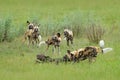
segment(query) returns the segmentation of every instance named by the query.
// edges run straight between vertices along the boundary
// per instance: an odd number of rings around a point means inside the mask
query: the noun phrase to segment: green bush
[[[14,39],[17,34],[16,32],[17,32],[16,28],[12,25],[12,19],[11,18],[7,18],[3,20],[0,20],[0,42],[5,42],[5,41],[9,42],[13,40],[14,40]]]

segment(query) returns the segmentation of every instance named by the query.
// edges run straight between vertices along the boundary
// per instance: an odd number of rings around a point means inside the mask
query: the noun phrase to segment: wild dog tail
[[[100,48],[103,49],[105,44],[104,40],[100,40],[99,43]]]
[[[43,44],[46,44],[45,41],[42,41],[37,45],[40,46]]]
[[[113,48],[105,48],[101,50],[104,52],[102,53],[106,53],[109,52],[113,50]]]
[[[112,51],[114,49],[112,48],[104,48],[105,44],[104,40],[100,40],[99,45],[102,50],[102,53],[106,53]]]
[[[39,41],[43,40],[42,39],[41,35],[39,35],[38,38]]]

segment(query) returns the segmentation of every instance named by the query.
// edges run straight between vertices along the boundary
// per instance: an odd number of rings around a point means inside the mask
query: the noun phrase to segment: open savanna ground
[[[120,10],[119,12],[120,7],[120,5],[119,7],[120,1],[118,0],[0,0],[0,55],[0,79],[3,80],[40,80],[76,80],[116,80],[120,79],[120,75],[119,77],[120,71],[120,48]],[[88,60],[82,61],[78,63],[66,63],[68,64],[60,63],[61,64],[57,65],[54,63],[49,63],[37,64],[35,63],[36,59],[36,55],[40,53],[45,53],[43,54],[48,55],[54,58],[60,58],[64,55],[66,54],[66,50],[71,49],[69,50],[74,50],[88,46],[100,46],[97,44],[89,42],[88,38],[86,37],[86,33],[85,33],[88,27],[93,24],[100,26],[105,30],[105,32],[101,39],[105,40],[105,47],[110,47],[114,50],[105,54],[99,54],[97,57],[95,62],[91,63],[88,62]],[[25,43],[23,43],[23,37],[24,33],[27,28],[26,20],[27,22],[27,20],[35,22],[39,24],[41,24],[39,28],[40,28],[40,33],[42,37],[42,40],[46,40],[47,38],[55,33],[59,32],[62,33],[62,40],[60,48],[60,55],[58,55],[56,50],[56,54],[52,54],[52,48],[51,46],[47,52],[46,49],[46,45],[42,45],[39,47],[33,46],[29,46]],[[68,47],[65,40],[63,40],[63,32],[64,28],[67,28],[72,29],[75,35],[74,39],[74,43],[73,46]],[[2,42],[5,30],[7,30],[7,34],[6,41]]]

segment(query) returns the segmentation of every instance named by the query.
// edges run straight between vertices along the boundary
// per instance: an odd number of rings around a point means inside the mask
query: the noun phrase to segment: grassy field
[[[0,29],[2,29],[2,21],[4,21],[9,18],[11,19],[11,30],[16,31],[20,31],[17,29],[21,29],[21,35],[16,35],[15,39],[11,42],[6,42],[0,43],[0,79],[3,80],[39,80],[37,79],[44,80],[77,80],[116,80],[120,79],[120,63],[119,65],[120,59],[120,53],[119,55],[120,49],[120,36],[119,38],[120,32],[120,22],[119,24],[120,18],[120,5],[119,7],[120,1],[118,0],[0,0]],[[41,53],[43,53],[52,57],[61,57],[65,54],[67,49],[75,50],[76,49],[91,45],[95,45],[98,46],[98,44],[89,43],[87,39],[84,35],[81,37],[75,37],[74,42],[74,46],[73,44],[74,49],[71,48],[66,46],[66,42],[63,40],[61,44],[61,53],[60,55],[54,54],[53,55],[52,50],[51,46],[50,49],[46,52],[45,53],[46,46],[44,45],[38,48],[36,46],[32,46],[28,47],[27,45],[23,43],[21,38],[22,32],[26,30],[26,21],[28,20],[32,21],[34,20],[41,24],[41,33],[45,35],[45,30],[49,35],[53,35],[51,31],[54,29],[58,29],[61,33],[63,31],[61,27],[69,24],[74,26],[76,24],[81,24],[83,23],[85,25],[94,22],[99,23],[104,27],[106,31],[104,36],[102,37],[105,41],[105,47],[112,47],[113,49],[114,50],[106,54],[99,54],[97,58],[96,57],[96,62],[94,62],[90,64],[88,60],[73,64],[71,63],[66,64],[62,63],[61,62],[58,66],[54,63],[35,64],[36,56],[36,54]],[[45,40],[48,36],[42,35],[43,36],[43,40]],[[46,31],[46,25],[50,30]],[[86,21],[90,19],[90,23]],[[56,25],[59,24],[59,27]],[[14,35],[15,33],[11,34]]]

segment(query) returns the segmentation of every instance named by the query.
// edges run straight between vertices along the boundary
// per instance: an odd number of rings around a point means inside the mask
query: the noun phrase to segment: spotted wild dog
[[[66,53],[63,57],[63,60],[66,64],[66,62],[70,62],[73,61],[73,56],[74,56],[69,49],[68,51],[67,49],[67,55]]]
[[[83,50],[79,50],[79,56],[80,54],[79,58],[82,60],[88,59],[89,61],[90,62],[91,62],[93,58],[97,57],[97,54],[101,52],[101,49],[99,47],[93,46],[87,46],[89,47],[85,47]]]
[[[84,48],[83,48],[76,50],[72,51],[68,50],[69,51],[67,57],[68,55],[70,59],[71,58],[72,61],[76,62],[77,61],[78,63],[80,59],[83,54]]]
[[[64,29],[64,37],[65,37],[67,42],[67,46],[69,46],[69,42],[70,40],[72,45],[73,43],[73,32],[72,31],[68,29]]]
[[[100,51],[100,48],[95,46],[89,46],[87,47],[78,49],[78,50],[71,51],[69,50],[67,55],[66,56],[68,60],[71,60],[75,62],[77,61],[78,63],[80,59],[80,61],[88,59],[90,63],[94,57],[95,58]]]
[[[29,42],[29,46],[32,42],[33,45],[36,41],[36,44],[39,43],[40,39],[41,41],[41,36],[39,32],[39,26],[37,25],[33,25],[35,24],[28,22],[30,21],[27,21],[28,27],[28,28],[24,35],[25,40],[29,39],[28,40]]]
[[[77,50],[71,52],[74,56],[74,62],[77,62],[75,61],[80,62],[78,61],[82,59],[80,59],[83,54],[84,50],[84,48],[81,48]]]
[[[96,57],[98,53],[101,53],[102,51],[103,50],[99,47],[93,46],[89,46],[84,48],[86,49],[83,51],[92,52],[91,55],[91,56]]]
[[[54,60],[52,58],[43,54],[40,54],[36,55],[37,60],[35,61],[37,62],[43,62],[41,63],[46,62],[52,62]]]
[[[49,38],[47,38],[49,39],[44,42],[47,44],[47,51],[50,45],[54,46],[53,51],[54,54],[55,52],[55,48],[58,47],[58,54],[60,51],[60,45],[61,39],[61,35],[62,34],[58,33],[57,34]]]

